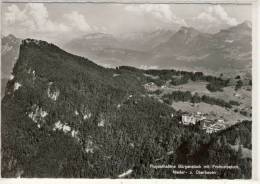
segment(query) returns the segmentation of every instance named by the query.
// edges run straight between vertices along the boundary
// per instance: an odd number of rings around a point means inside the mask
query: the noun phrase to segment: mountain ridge
[[[124,65],[123,61],[127,62],[129,65],[137,67],[148,64],[152,66],[156,66],[161,69],[170,68],[182,68],[192,70],[199,70],[199,69],[213,73],[214,72],[220,72],[225,69],[227,73],[235,73],[243,68],[248,68],[251,62],[250,55],[250,51],[252,50],[251,41],[251,28],[249,22],[244,22],[235,26],[225,29],[213,34],[205,33],[199,31],[191,27],[182,27],[176,31],[159,31],[159,35],[155,32],[151,37],[147,34],[140,33],[140,37],[136,32],[131,39],[123,39],[119,37],[113,36],[120,45],[120,50],[118,46],[108,42],[104,45],[100,44],[98,50],[92,48],[79,46],[85,41],[75,42],[73,46],[68,43],[63,47],[69,51],[77,51],[77,54],[81,55],[90,56],[101,63],[105,63],[115,67],[119,65]],[[141,51],[141,53],[126,54],[131,53],[128,48],[132,48],[136,51]],[[102,51],[107,49],[114,50],[108,55]],[[249,56],[247,58],[238,56],[241,54]],[[220,61],[220,65],[215,65],[216,61]],[[225,63],[230,63],[230,66],[225,66]],[[124,54],[120,53],[124,49]],[[90,40],[88,45],[91,45]],[[108,48],[106,44],[110,45]],[[94,44],[97,41],[93,41]]]

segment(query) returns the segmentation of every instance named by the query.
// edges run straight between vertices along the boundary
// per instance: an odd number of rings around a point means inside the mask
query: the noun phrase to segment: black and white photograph
[[[252,51],[253,9],[252,4],[202,3],[141,3],[49,2],[1,2],[1,9],[1,178],[62,178],[109,179],[252,179],[252,122],[252,75],[253,61]]]

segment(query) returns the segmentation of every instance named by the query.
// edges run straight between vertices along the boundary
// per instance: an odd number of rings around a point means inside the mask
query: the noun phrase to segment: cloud
[[[166,4],[143,4],[141,5],[127,5],[125,8],[126,11],[132,12],[138,15],[147,14],[151,15],[155,18],[161,21],[168,23],[173,23],[182,25],[186,26],[187,25],[184,19],[182,19],[176,16],[173,12],[170,6]]]
[[[41,3],[29,3],[23,8],[25,9],[21,9],[16,5],[10,5],[5,13],[3,17],[3,19],[5,26],[10,27],[14,26],[24,31],[35,32],[40,32],[38,33],[56,31],[58,32],[62,31],[68,31],[69,27],[68,26],[61,23],[51,21],[49,18],[48,12],[46,7]]]
[[[232,26],[234,26],[238,24],[238,21],[234,18],[229,16],[222,6],[220,5],[213,5],[215,6],[211,6],[206,9],[205,10],[205,11],[200,13],[195,19],[202,21],[204,21],[205,23],[209,23],[226,24]]]
[[[27,5],[25,9],[24,14],[26,14],[27,18],[31,17],[33,22],[37,28],[44,27],[42,26],[48,25],[48,27],[46,27],[47,30],[52,22],[49,22],[48,17],[48,12],[46,8],[43,4],[37,3],[31,3]]]
[[[7,12],[6,12],[4,17],[6,22],[10,23],[11,24],[15,23],[16,19],[18,21],[25,20],[26,18],[25,16],[24,18],[24,13],[15,5],[11,5],[7,7]]]
[[[64,15],[65,19],[66,19],[70,22],[69,23],[71,26],[72,27],[78,28],[80,31],[89,31],[90,29],[90,27],[86,21],[84,16],[75,11],[72,12]]]
[[[150,66],[146,65],[143,65],[139,66],[139,68],[144,70],[155,69],[159,69],[159,67],[155,65]]]
[[[217,19],[210,14],[206,13],[207,12],[203,12],[199,14],[197,18],[197,19],[202,20],[208,21],[208,22],[212,23],[218,21]]]
[[[9,32],[23,36],[29,37],[37,36],[50,37],[61,36],[73,32],[85,34],[86,32],[91,30],[91,28],[83,15],[75,11],[65,14],[60,16],[59,20],[54,21],[49,15],[48,11],[46,7],[43,3],[27,3],[23,8],[19,8],[15,3],[7,7],[3,15],[3,24],[5,29],[9,29]]]

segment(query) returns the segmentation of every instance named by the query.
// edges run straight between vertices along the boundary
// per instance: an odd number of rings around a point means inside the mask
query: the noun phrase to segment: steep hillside
[[[170,66],[171,63],[179,67],[184,67],[196,69],[203,68],[207,68],[212,71],[227,72],[227,71],[232,72],[242,70],[246,70],[249,74],[251,70],[252,61],[251,57],[252,53],[251,39],[251,28],[249,22],[245,22],[238,25],[225,30],[222,30],[218,33],[212,35],[210,34],[202,33],[192,28],[183,27],[174,35],[166,42],[159,45],[154,50],[158,59],[157,64],[159,61],[161,65]]]
[[[105,69],[84,58],[74,56],[65,52],[53,45],[40,41],[27,39],[22,42],[19,58],[14,68],[14,79],[8,82],[6,94],[2,102],[2,151],[3,155],[2,173],[4,177],[14,176],[22,172],[22,176],[31,177],[116,177],[126,169],[132,168],[140,156],[140,151],[145,145],[152,149],[145,143],[159,135],[156,128],[159,115],[169,116],[175,110],[156,101],[143,96],[144,90],[137,77],[128,72]],[[161,124],[167,127],[171,123],[169,119],[165,119]]]
[[[11,73],[14,65],[18,57],[19,53],[19,49],[21,41],[21,39],[17,38],[13,35],[9,35],[1,38],[1,45],[2,43],[1,52],[1,92],[1,97],[3,97],[4,93],[4,91],[7,81],[11,76]]]
[[[199,56],[205,53],[199,53],[203,48],[200,47],[207,47],[209,43],[210,35],[208,34],[202,33],[195,29],[191,27],[181,27],[176,33],[165,42],[161,44],[154,48],[154,52],[158,52],[155,54],[158,54],[162,56],[193,56],[191,55]]]
[[[2,101],[2,120],[1,124],[2,136],[2,177],[41,177],[116,178],[126,177],[143,178],[180,178],[185,176],[176,175],[169,169],[153,169],[150,164],[195,164],[204,158],[196,159],[197,154],[206,156],[202,163],[209,163],[220,164],[224,162],[217,160],[211,161],[214,155],[209,149],[215,142],[215,134],[209,135],[196,126],[185,126],[179,123],[182,113],[175,111],[174,107],[168,105],[155,98],[151,97],[149,92],[145,88],[145,84],[159,78],[151,75],[156,72],[160,73],[160,82],[166,82],[169,74],[175,73],[206,80],[221,80],[210,76],[204,76],[200,73],[194,73],[171,71],[146,71],[126,66],[113,69],[106,69],[85,58],[76,56],[66,52],[52,44],[42,41],[27,39],[22,41],[19,57],[13,70],[14,78],[8,81],[5,96]],[[240,168],[239,172],[223,172],[207,177],[212,178],[224,177],[229,178],[250,178],[252,173],[247,171],[252,160],[248,159],[245,167]],[[236,150],[230,149],[227,156],[225,150],[221,152],[224,158],[225,164],[239,164],[245,159],[239,156],[235,158],[229,156],[238,154]],[[202,178],[204,175],[187,175],[191,178]],[[224,148],[216,147],[215,153]]]
[[[170,30],[160,29],[156,29],[156,30],[149,32],[140,32],[128,33],[117,36],[120,41],[121,46],[134,50],[143,51],[151,51],[153,48],[166,41],[169,40],[170,37],[175,34],[176,31]]]

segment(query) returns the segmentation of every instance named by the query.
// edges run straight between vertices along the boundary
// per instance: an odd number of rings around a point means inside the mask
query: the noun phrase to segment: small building
[[[202,114],[199,112],[195,115],[193,116],[195,117],[197,121],[201,121],[206,119],[206,117]]]
[[[146,84],[144,84],[144,88],[148,91],[153,92],[159,89],[159,88],[154,82],[150,82]]]
[[[193,124],[194,125],[198,122],[206,119],[206,118],[202,113],[198,112],[194,115],[195,114],[183,114],[182,117],[182,123],[185,125]]]
[[[209,127],[214,124],[214,121],[207,119],[205,119],[201,121],[201,128],[204,130],[208,128]]]
[[[205,126],[202,128],[206,130],[206,133],[212,134],[211,133],[217,132],[226,128],[225,124],[221,123],[218,123],[218,121],[214,121],[216,122],[213,122],[213,124],[209,124],[208,126]]]
[[[209,126],[206,130],[206,134],[207,133],[209,134],[214,133],[214,129],[210,127]]]
[[[234,93],[233,96],[238,97],[242,96],[241,95],[237,93]]]
[[[224,119],[220,118],[222,119],[218,119],[217,122],[219,124],[224,124],[225,123]]]
[[[226,126],[222,124],[215,124],[211,126],[217,131],[221,130],[226,128]]]
[[[166,85],[162,85],[161,88],[164,89],[168,87]]]
[[[182,122],[184,125],[188,125],[192,124],[195,125],[196,123],[196,118],[192,115],[187,114],[183,114],[182,117]]]

